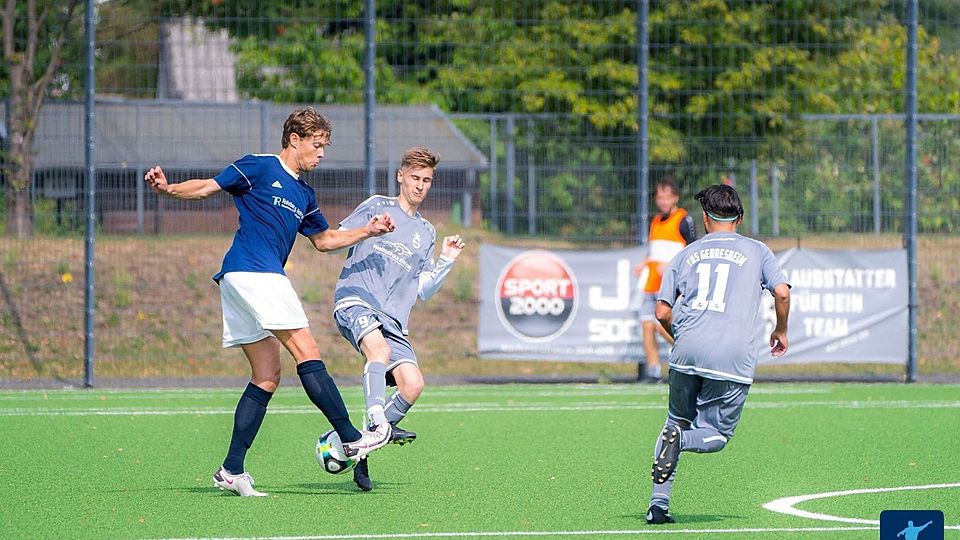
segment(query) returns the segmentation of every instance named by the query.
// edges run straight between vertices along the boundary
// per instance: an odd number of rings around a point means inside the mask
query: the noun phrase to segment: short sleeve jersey
[[[760,296],[764,289],[771,290],[779,284],[787,282],[786,276],[772,252],[765,244],[734,233],[712,233],[691,244],[679,252],[665,271],[658,299],[673,306],[673,328],[676,341],[670,356],[670,368],[684,373],[747,384],[752,384],[757,360],[757,348],[754,340],[760,320]]]
[[[353,305],[363,305],[390,316],[398,321],[404,334],[408,333],[408,321],[410,312],[419,295],[419,277],[421,273],[432,271],[436,263],[433,259],[436,235],[434,227],[418,213],[412,217],[402,210],[396,198],[375,195],[363,202],[346,218],[340,223],[341,227],[351,229],[365,225],[372,216],[385,213],[391,216],[395,224],[395,230],[384,235],[363,240],[351,247],[336,286],[334,310]]]
[[[221,188],[232,195],[239,214],[239,226],[231,246],[224,257],[221,269],[213,278],[217,282],[227,272],[257,272],[285,274],[283,270],[298,233],[308,236],[329,229],[328,223],[318,207],[314,190],[285,165],[278,155],[247,155],[232,164],[214,178]]]

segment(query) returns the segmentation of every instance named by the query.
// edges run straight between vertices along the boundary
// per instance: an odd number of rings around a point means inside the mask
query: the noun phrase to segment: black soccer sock
[[[249,382],[237,405],[234,420],[234,427],[231,441],[223,467],[231,474],[240,474],[244,472],[244,459],[258,432],[266,412],[267,405],[273,394]]]
[[[307,395],[314,404],[318,407],[340,436],[342,442],[352,442],[360,439],[361,435],[350,421],[348,412],[338,388],[326,368],[324,363],[320,359],[305,361],[297,366],[297,372]]]
[[[399,423],[405,416],[409,410],[413,405],[407,402],[401,395],[399,391],[396,391],[389,400],[385,409],[384,413],[388,422],[395,424]]]

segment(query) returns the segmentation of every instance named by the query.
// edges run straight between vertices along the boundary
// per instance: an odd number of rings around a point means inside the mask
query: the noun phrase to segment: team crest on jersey
[[[419,249],[421,246],[421,237],[419,233],[420,232],[416,232],[413,237],[412,242],[414,249]]]

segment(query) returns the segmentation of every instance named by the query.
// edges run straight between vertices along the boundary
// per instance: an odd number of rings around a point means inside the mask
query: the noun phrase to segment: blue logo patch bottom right
[[[918,510],[914,511],[902,510],[886,510],[881,512],[880,521],[880,540],[944,540],[944,517],[942,511],[936,510]]]

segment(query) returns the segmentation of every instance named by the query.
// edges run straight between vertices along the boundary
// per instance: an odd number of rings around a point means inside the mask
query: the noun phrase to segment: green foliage
[[[74,97],[82,95],[84,85],[78,60],[82,58],[83,40],[78,38],[83,34],[83,25],[75,22],[83,20],[83,2],[74,10],[72,22],[67,20],[67,3],[62,0],[34,0],[34,11],[37,15],[36,26],[32,29],[28,23],[27,8],[29,3],[20,1],[12,2],[14,9],[12,44],[14,45],[14,54],[0,63],[0,98],[8,98],[10,94],[11,69],[16,69],[16,63],[27,57],[23,54],[32,31],[37,38],[37,45],[33,62],[34,73],[38,76],[42,74],[53,58],[51,42],[62,29],[66,29],[63,53],[64,62],[55,73],[46,90],[46,95],[55,98]],[[30,85],[36,81],[27,81]]]
[[[801,116],[812,113],[900,113],[904,106],[906,31],[902,21],[905,0],[785,0],[779,1],[687,0],[652,3],[650,14],[650,167],[673,173],[685,193],[734,171],[743,179],[747,162],[780,163],[794,199],[781,215],[781,232],[862,230],[872,193],[869,136],[863,125],[803,122]],[[630,229],[620,216],[631,213],[635,200],[615,195],[634,191],[635,154],[600,145],[584,151],[580,141],[632,140],[638,128],[637,16],[634,3],[579,0],[440,0],[433,2],[377,2],[376,99],[383,104],[435,103],[448,112],[555,114],[548,143],[538,139],[537,158],[563,165],[539,174],[539,214],[564,217],[543,222],[540,231],[563,234],[576,222],[580,235]],[[147,67],[156,65],[158,23],[166,17],[199,16],[212,28],[227,29],[235,39],[238,85],[244,97],[283,102],[360,103],[364,100],[364,3],[359,0],[303,1],[116,0],[99,4],[98,89],[138,97],[148,96],[156,80]],[[951,0],[926,0],[919,36],[919,107],[922,112],[960,113],[960,31],[943,21],[958,21],[960,8]],[[931,137],[921,141],[922,230],[955,231],[960,182],[950,157],[958,151],[955,127],[929,125]],[[890,216],[902,209],[902,126],[883,125],[882,207]],[[76,39],[67,50],[70,58],[49,94],[76,98],[82,88],[82,43]],[[489,124],[483,121],[457,122],[478,145],[487,142]],[[0,64],[0,94],[5,96],[8,68]],[[761,185],[762,199],[769,200],[771,190],[768,178]],[[899,218],[884,217],[885,226],[896,226]]]

